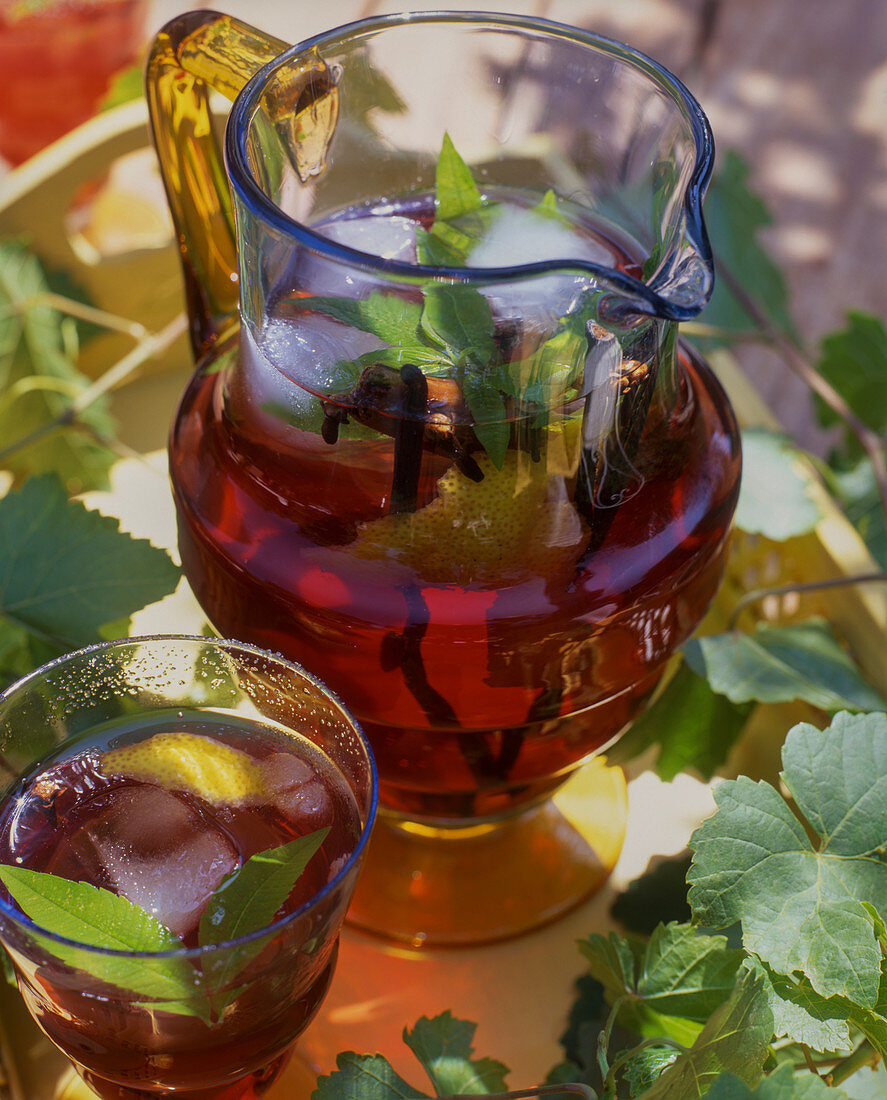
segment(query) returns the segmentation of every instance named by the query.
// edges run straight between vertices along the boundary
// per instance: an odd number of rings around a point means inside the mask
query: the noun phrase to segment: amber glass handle
[[[227,15],[203,10],[188,12],[170,22],[157,35],[150,50],[146,73],[146,89],[153,135],[183,262],[193,349],[199,358],[236,319],[238,299],[236,244],[233,211],[224,165],[210,110],[209,91],[214,90],[233,100],[255,72],[287,48],[287,44]]]

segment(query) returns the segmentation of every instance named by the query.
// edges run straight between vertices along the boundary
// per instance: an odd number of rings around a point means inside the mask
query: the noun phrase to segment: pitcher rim
[[[711,126],[699,102],[679,78],[650,56],[618,40],[567,24],[539,17],[480,11],[457,11],[441,9],[390,14],[351,21],[307,38],[288,48],[259,70],[240,91],[229,114],[225,138],[225,154],[230,181],[236,193],[252,214],[316,253],[364,271],[404,279],[429,278],[457,283],[513,282],[569,270],[584,271],[605,280],[614,289],[633,299],[639,313],[671,321],[685,321],[697,316],[710,298],[714,276],[711,246],[702,213],[702,201],[714,166],[714,142]],[[680,110],[688,124],[695,148],[695,163],[683,190],[681,205],[684,222],[682,239],[688,242],[709,273],[707,284],[697,300],[688,305],[672,300],[642,280],[602,264],[575,258],[488,267],[461,267],[415,263],[384,258],[332,240],[282,211],[258,184],[248,162],[246,142],[251,120],[263,89],[275,71],[296,57],[349,35],[423,23],[483,24],[493,29],[529,29],[578,42],[630,64],[661,89]]]

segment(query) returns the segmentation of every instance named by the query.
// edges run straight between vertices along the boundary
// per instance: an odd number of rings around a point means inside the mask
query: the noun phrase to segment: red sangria
[[[140,712],[124,705],[111,719],[87,724],[18,778],[0,808],[0,936],[12,956],[22,994],[34,1018],[100,1096],[113,1100],[166,1094],[194,1100],[252,1098],[269,1086],[326,993],[336,959],[337,935],[359,858],[372,801],[367,758],[355,740],[349,768],[324,749],[324,732],[298,728],[313,717],[341,738],[347,725],[315,684],[292,667],[252,651],[237,672],[212,658],[206,674],[224,685],[231,703],[239,690],[253,706],[221,709],[185,705],[185,694],[168,691],[169,653],[181,658],[188,646],[184,640],[157,639],[139,643],[157,658],[158,683],[168,705]],[[41,688],[34,676],[0,700],[7,739],[17,714],[33,706]],[[272,689],[305,696],[301,724],[283,727]],[[106,650],[66,658],[69,673],[87,668],[107,684]],[[193,640],[191,650],[205,656],[214,643]],[[96,691],[95,711],[116,709]],[[132,693],[146,689],[143,663]],[[47,675],[57,691],[59,666]],[[115,661],[113,676],[129,673]]]
[[[197,367],[171,428],[170,465],[185,573],[215,628],[271,647],[316,669],[352,706],[377,753],[386,830],[399,830],[395,857],[373,855],[371,878],[357,899],[359,924],[418,942],[496,938],[533,925],[532,879],[546,919],[599,884],[601,860],[592,854],[582,878],[565,842],[550,851],[551,822],[521,841],[523,860],[492,857],[471,872],[468,838],[485,837],[543,806],[549,794],[619,735],[649,697],[670,657],[702,619],[722,572],[739,475],[738,431],[724,394],[705,364],[678,343],[677,323],[699,314],[712,290],[713,269],[700,208],[714,153],[708,124],[689,92],[654,60],[575,28],[517,16],[440,12],[366,20],[289,48],[228,17],[193,12],[168,25],[154,43],[147,72],[154,136],[182,249]],[[204,111],[205,83],[235,99],[226,133],[227,191]],[[428,838],[427,853],[398,848],[404,838]],[[492,873],[497,866],[525,868],[521,882]],[[609,804],[590,807],[588,817],[622,813]],[[464,884],[489,883],[483,902]],[[377,830],[374,853],[389,853]]]

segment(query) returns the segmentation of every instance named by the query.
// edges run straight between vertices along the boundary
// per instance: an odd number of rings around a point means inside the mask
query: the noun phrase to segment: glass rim
[[[524,281],[534,277],[570,271],[584,272],[605,280],[613,289],[643,305],[643,312],[666,320],[685,321],[695,317],[706,303],[711,291],[712,277],[698,303],[687,305],[670,299],[639,278],[592,261],[578,259],[550,260],[505,266],[473,268],[429,265],[382,258],[331,240],[283,212],[260,187],[250,168],[246,145],[251,122],[266,84],[277,70],[311,49],[320,49],[344,37],[425,23],[453,23],[504,31],[526,29],[575,42],[612,57],[642,73],[680,109],[693,138],[696,160],[682,197],[681,208],[685,221],[683,234],[709,271],[713,271],[712,251],[702,215],[702,200],[714,165],[714,141],[710,125],[697,99],[678,77],[648,55],[614,39],[567,24],[538,17],[479,11],[432,10],[391,14],[352,21],[303,40],[282,52],[253,76],[238,95],[229,114],[225,137],[225,155],[230,182],[240,200],[253,215],[322,256],[368,272],[406,279],[426,278],[461,283],[494,283]]]
[[[94,643],[54,658],[28,673],[0,692],[0,705],[16,692],[41,676],[75,658],[102,651],[106,651],[140,643],[174,642],[198,643],[216,648],[243,652],[273,660],[311,683],[339,708],[355,732],[369,768],[369,799],[365,821],[356,845],[334,877],[297,909],[265,927],[237,938],[212,945],[189,947],[184,946],[162,951],[133,951],[95,946],[71,939],[44,927],[13,907],[0,896],[0,917],[7,918],[27,930],[54,942],[100,956],[136,959],[160,959],[177,958],[193,960],[259,940],[282,930],[313,909],[330,895],[362,855],[368,843],[378,806],[378,771],[372,749],[359,723],[341,699],[319,679],[299,664],[269,650],[233,639],[171,633],[128,637]]]

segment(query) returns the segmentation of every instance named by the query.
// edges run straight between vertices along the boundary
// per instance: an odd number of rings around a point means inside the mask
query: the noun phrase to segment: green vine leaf
[[[739,154],[731,150],[714,176],[706,196],[705,217],[715,259],[715,270],[728,270],[777,329],[793,337],[795,332],[788,308],[788,293],[782,273],[759,243],[759,232],[771,224],[772,218],[763,200],[748,187],[749,165]],[[699,319],[706,324],[730,332],[748,332],[757,326],[731,291],[725,278],[716,277],[712,298]],[[706,345],[730,343],[728,337],[718,340],[700,340]]]
[[[802,722],[789,732],[782,752],[784,782],[798,809],[798,817],[772,785],[742,777],[721,783],[714,791],[719,810],[693,833],[689,844],[695,855],[688,875],[690,903],[696,922],[722,929],[741,920],[744,946],[781,975],[802,974],[821,997],[841,996],[866,1010],[880,1010],[881,954],[874,919],[866,903],[880,913],[887,912],[887,722],[885,714],[853,715],[841,713],[824,732]]]
[[[658,925],[647,943],[633,936],[621,937],[613,933],[606,938],[596,933],[580,943],[580,950],[587,960],[591,974],[604,986],[607,1001],[612,1005],[619,998],[625,998],[618,1016],[619,1023],[646,1037],[670,1036],[680,1042],[692,1041],[699,1029],[686,1027],[686,1022],[703,1025],[731,994],[743,952],[727,948],[724,937],[701,935],[691,924]],[[678,1026],[677,1033],[671,1028],[674,1021]]]
[[[729,999],[717,1009],[707,1022],[690,1050],[676,1059],[643,1095],[643,1100],[694,1100],[707,1094],[720,1075],[730,1072],[747,1085],[758,1083],[772,1034],[772,1018],[760,976],[745,973],[735,987]]]
[[[437,1096],[456,1093],[482,1095],[506,1090],[507,1067],[490,1059],[474,1059],[472,1045],[476,1024],[453,1017],[449,1011],[434,1018],[421,1018],[412,1029],[404,1029],[404,1041],[416,1056],[430,1077]],[[359,1055],[352,1051],[338,1054],[336,1072],[318,1078],[312,1100],[428,1100],[428,1095],[414,1087],[396,1073],[388,1060],[380,1055]]]
[[[78,369],[66,336],[77,328],[50,306],[29,306],[27,300],[51,290],[38,259],[19,240],[0,241],[0,438],[6,446],[47,425],[66,410],[74,397],[88,387],[89,381]],[[108,402],[104,397],[82,412],[79,420],[100,437],[70,427],[53,431],[4,459],[3,464],[18,480],[32,473],[53,471],[63,478],[70,491],[108,487],[107,472],[117,455],[100,440],[113,435],[114,426],[108,412]]]
[[[736,525],[746,532],[760,534],[778,542],[812,531],[822,517],[821,509],[810,494],[813,479],[809,468],[803,464],[801,452],[783,435],[762,429],[750,429],[742,433],[743,468],[740,495],[735,518]]]
[[[660,746],[655,766],[656,775],[670,783],[679,773],[692,770],[708,781],[727,759],[730,750],[742,731],[752,708],[749,701],[734,702],[715,691],[709,681],[684,662],[680,665],[663,690],[607,753],[608,763],[625,764],[654,745]]]
[[[824,1080],[806,1071],[801,1076],[795,1076],[790,1065],[782,1065],[753,1088],[732,1074],[725,1074],[715,1081],[708,1095],[708,1100],[849,1100],[844,1090],[829,1087]]]
[[[692,671],[706,679],[714,692],[725,695],[734,705],[753,702],[786,702],[798,698],[828,712],[846,709],[865,711],[886,709],[887,705],[880,695],[865,681],[853,660],[847,655],[824,620],[812,619],[787,626],[774,626],[759,622],[753,634],[735,632],[692,639],[683,648],[684,656]]]
[[[829,333],[822,339],[817,370],[839,393],[863,422],[880,434],[887,434],[887,393],[884,386],[884,378],[887,371],[887,331],[881,318],[859,311],[850,311],[845,329]],[[842,435],[844,455],[854,460],[862,456],[862,449],[854,433],[845,427]],[[820,423],[827,427],[843,422],[829,406],[817,398],[816,406]]]
[[[422,1016],[411,1031],[405,1028],[404,1041],[425,1069],[438,1096],[458,1094],[486,1094],[507,1091],[506,1077],[508,1070],[504,1064],[489,1058],[474,1059],[472,1045],[477,1024],[455,1018],[447,1011],[432,1020]]]
[[[102,625],[124,617],[174,591],[180,572],[164,551],[120,531],[118,522],[69,499],[60,481],[52,475],[40,475],[0,500],[0,615],[17,630],[48,644],[59,652],[101,640]]]

